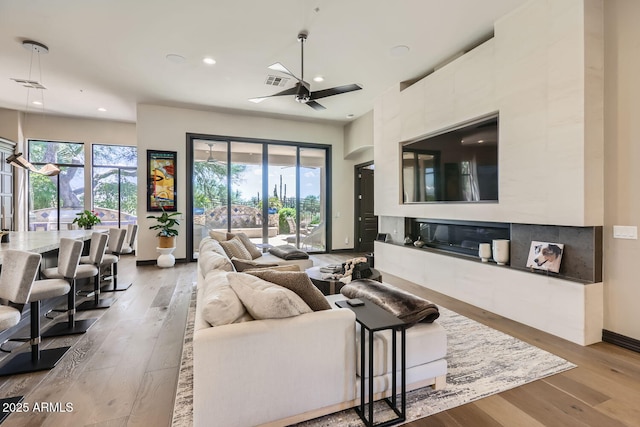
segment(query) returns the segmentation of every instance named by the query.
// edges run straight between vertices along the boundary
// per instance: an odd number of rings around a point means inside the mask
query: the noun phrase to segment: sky
[[[280,195],[280,176],[282,176],[282,181],[283,193],[286,184],[286,197],[295,197],[295,167],[269,166],[269,197],[273,196],[273,186],[277,185],[279,197]],[[262,168],[258,165],[247,165],[243,178],[242,184],[233,187],[233,191],[240,190],[242,198],[246,200],[257,196],[258,193],[262,194]],[[321,173],[320,169],[302,167],[301,170],[301,187],[300,192],[301,198],[311,195],[320,197],[320,185]]]

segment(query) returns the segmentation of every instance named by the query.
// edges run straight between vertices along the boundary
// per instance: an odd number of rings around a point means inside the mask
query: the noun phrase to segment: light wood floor
[[[195,280],[195,264],[178,264],[173,269],[159,269],[153,266],[135,267],[135,257],[125,255],[120,262],[120,281],[135,283],[128,291],[116,293],[117,301],[109,310],[82,312],[80,318],[99,317],[99,321],[84,335],[44,340],[44,347],[73,345],[72,349],[55,369],[47,372],[21,375],[0,379],[0,397],[23,394],[30,407],[27,413],[13,413],[2,426],[166,426],[170,424],[185,322],[192,285]],[[578,368],[408,424],[412,427],[443,426],[554,426],[640,426],[640,354],[602,343],[587,347],[579,346],[431,291],[388,274],[383,274],[384,281],[406,289],[471,318],[565,358],[576,364]],[[45,402],[72,403],[73,412],[35,412],[33,406]],[[339,262],[354,255],[342,254],[313,256],[316,265]]]

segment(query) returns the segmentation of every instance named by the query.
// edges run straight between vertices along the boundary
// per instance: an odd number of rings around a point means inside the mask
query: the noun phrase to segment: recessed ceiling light
[[[44,104],[40,101],[39,101],[35,100],[37,101],[33,101],[31,102],[35,105],[42,105]]]
[[[203,62],[208,65],[212,65],[216,64],[216,62],[213,58],[209,57],[205,57],[204,59],[203,57]]]
[[[106,108],[102,107],[99,107],[97,110],[101,112],[105,112],[107,111]]]
[[[168,54],[167,53],[166,58],[169,62],[176,63],[184,63],[186,60],[186,58],[180,55],[176,54]]]
[[[321,76],[317,76],[312,79],[316,82],[320,82],[324,81],[324,78]]]
[[[390,50],[391,55],[394,56],[398,57],[406,55],[409,51],[410,49],[408,46],[404,45],[399,45],[392,47]]]
[[[354,114],[349,114],[345,117],[349,118],[349,119],[354,117]]]

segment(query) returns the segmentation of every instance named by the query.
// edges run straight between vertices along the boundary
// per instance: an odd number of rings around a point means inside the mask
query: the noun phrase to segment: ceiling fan
[[[307,38],[308,33],[303,31],[298,34],[298,40],[301,46],[301,75],[300,79],[279,62],[272,64],[268,68],[272,70],[277,71],[295,78],[297,82],[294,87],[282,91],[272,95],[248,99],[252,102],[258,103],[268,98],[277,96],[294,95],[296,101],[300,103],[305,104],[316,110],[323,110],[327,108],[316,101],[318,99],[362,89],[358,84],[350,84],[317,91],[311,91],[309,82],[304,81],[304,44]]]
[[[207,142],[207,144],[209,147],[209,156],[206,161],[208,163],[216,163],[216,161],[214,157],[213,158],[212,150],[214,143],[212,142]]]

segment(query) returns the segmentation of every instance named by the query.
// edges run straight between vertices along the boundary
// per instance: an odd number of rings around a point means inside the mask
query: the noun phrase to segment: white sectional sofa
[[[229,259],[215,244],[203,241],[198,262],[197,300],[193,342],[194,362],[193,419],[195,427],[218,425],[228,427],[244,427],[262,425],[281,426],[313,418],[356,406],[359,401],[359,342],[354,313],[350,310],[335,307],[335,301],[345,297],[338,295],[327,296],[332,309],[307,313],[281,319],[248,320],[245,315],[233,323],[214,326],[205,319],[224,317],[225,311],[233,312],[233,307],[221,301],[221,295],[230,291],[229,282],[231,266]],[[430,385],[438,388],[444,386],[447,369],[446,358],[446,332],[435,322],[430,324],[419,324],[407,330],[407,380],[408,390]],[[375,358],[374,387],[377,397],[388,393],[391,387],[391,358],[390,331],[377,333],[374,343]]]

